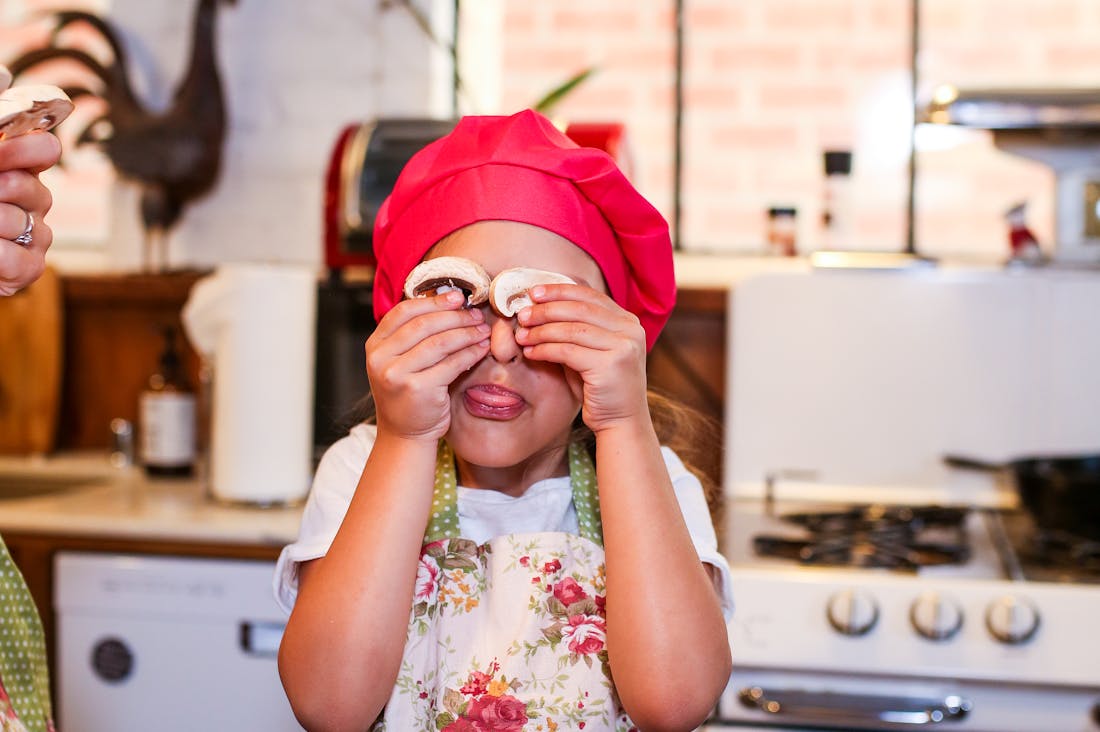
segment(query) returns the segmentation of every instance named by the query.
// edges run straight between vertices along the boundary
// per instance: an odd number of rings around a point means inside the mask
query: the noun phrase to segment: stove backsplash
[[[767,475],[774,476],[777,497],[847,500],[960,502],[1002,506],[1015,500],[1010,487],[987,474],[948,468],[942,462],[946,453],[998,462],[1036,454],[1100,452],[1100,272],[1053,270],[967,270],[938,268],[918,271],[821,271],[763,276],[742,282],[731,293],[724,476],[729,495],[761,495]]]

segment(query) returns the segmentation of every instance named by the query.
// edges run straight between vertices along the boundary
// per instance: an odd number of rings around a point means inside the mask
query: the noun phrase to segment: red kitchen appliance
[[[455,126],[455,121],[425,118],[381,118],[376,120],[347,126],[340,133],[334,146],[326,175],[324,210],[324,230],[325,264],[328,269],[338,271],[350,266],[373,267],[372,234],[373,223],[381,204],[391,190],[401,170],[412,155],[431,142],[447,134]]]
[[[736,611],[729,627],[735,671],[711,726],[781,729],[886,730],[924,729],[992,732],[1097,731],[1100,727],[1100,546],[1093,538],[1043,526],[1047,513],[1029,510],[1008,470],[981,471],[953,467],[943,459],[950,454],[974,455],[1000,467],[1020,455],[1092,454],[1100,447],[1095,408],[1100,402],[1100,382],[1092,372],[1100,351],[1100,333],[1089,321],[1100,308],[1100,275],[1094,271],[972,271],[942,268],[891,272],[814,272],[763,276],[739,282],[731,294],[724,480],[727,497],[723,551],[731,563]]]

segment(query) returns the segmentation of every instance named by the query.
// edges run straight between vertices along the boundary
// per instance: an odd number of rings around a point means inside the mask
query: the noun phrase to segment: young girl
[[[309,730],[500,730],[690,730],[705,719],[728,680],[731,663],[723,613],[729,611],[728,568],[718,552],[701,484],[657,438],[647,405],[645,357],[670,313],[675,294],[668,226],[602,151],[577,147],[535,112],[506,117],[470,117],[410,159],[376,220],[375,330],[364,347],[377,420],[356,427],[328,451],[319,465],[298,541],[284,549],[276,576],[276,594],[291,613],[279,654],[280,673],[296,715]],[[576,284],[537,285],[529,291],[535,303],[506,319],[485,306],[466,307],[463,291],[402,300],[403,280],[421,259],[460,256],[482,265],[490,276],[518,265],[565,274]]]

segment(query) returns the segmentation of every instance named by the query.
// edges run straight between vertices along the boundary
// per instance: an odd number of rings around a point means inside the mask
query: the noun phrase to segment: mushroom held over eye
[[[485,302],[489,295],[490,277],[483,267],[474,261],[460,257],[445,256],[423,261],[410,272],[404,284],[404,294],[406,298],[429,297],[456,289],[462,290],[466,295],[466,304],[468,308]]]
[[[489,293],[490,306],[502,317],[512,317],[520,310],[533,304],[529,294],[530,289],[541,284],[577,284],[574,280],[563,274],[526,267],[503,269],[492,281]]]

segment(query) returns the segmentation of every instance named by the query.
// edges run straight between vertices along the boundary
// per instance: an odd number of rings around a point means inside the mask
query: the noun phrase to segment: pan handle
[[[944,463],[950,467],[988,472],[995,472],[1003,470],[1010,466],[1004,464],[991,462],[969,457],[948,454],[943,457]]]

